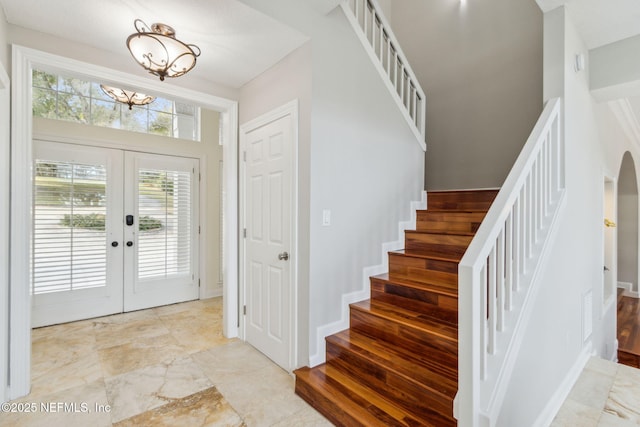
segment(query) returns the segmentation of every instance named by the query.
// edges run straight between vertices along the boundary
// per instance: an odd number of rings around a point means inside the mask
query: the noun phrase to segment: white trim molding
[[[227,337],[236,337],[238,333],[238,301],[237,297],[238,277],[237,243],[238,239],[237,178],[237,141],[238,107],[236,101],[182,88],[150,79],[20,46],[13,45],[12,91],[11,180],[11,228],[10,243],[11,253],[10,290],[11,305],[10,322],[10,381],[9,398],[14,399],[28,394],[30,387],[30,361],[31,351],[30,332],[31,322],[30,318],[29,269],[30,259],[29,250],[31,238],[32,148],[32,71],[34,67],[98,80],[106,84],[117,85],[125,84],[147,92],[187,101],[220,113],[221,132],[223,149],[224,202],[223,211],[224,222],[223,237],[223,277],[224,281],[223,332]]]
[[[9,260],[10,206],[10,127],[6,125],[0,128],[0,237],[0,293],[0,403],[8,400],[7,394],[8,382],[7,374],[8,370],[9,351],[9,276],[10,264]],[[10,80],[3,65],[0,63],[0,117],[3,123],[8,124],[10,120]]]
[[[422,191],[422,200],[411,202],[411,216],[409,220],[398,223],[398,239],[391,242],[384,243],[381,250],[382,254],[382,263],[374,266],[368,266],[363,269],[363,279],[361,289],[347,294],[343,294],[341,300],[341,316],[339,320],[328,324],[319,326],[316,331],[316,344],[317,352],[310,356],[309,362],[311,367],[319,365],[325,362],[326,358],[326,345],[325,338],[343,330],[349,328],[349,318],[350,312],[349,305],[370,298],[370,277],[388,272],[389,268],[388,263],[388,252],[404,248],[404,231],[416,228],[417,214],[417,210],[423,210],[427,208],[427,191]]]

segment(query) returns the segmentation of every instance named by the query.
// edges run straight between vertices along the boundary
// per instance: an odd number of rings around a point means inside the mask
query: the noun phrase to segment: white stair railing
[[[546,253],[545,246],[563,204],[565,183],[564,172],[564,149],[561,125],[561,99],[553,99],[548,102],[516,162],[459,265],[459,386],[454,407],[458,425],[466,427],[493,426],[505,397],[508,381],[514,366],[526,324],[529,320],[539,267]]]
[[[426,150],[425,137],[426,123],[426,97],[384,15],[376,0],[346,0],[341,3],[341,6],[359,38],[402,112],[423,149]]]

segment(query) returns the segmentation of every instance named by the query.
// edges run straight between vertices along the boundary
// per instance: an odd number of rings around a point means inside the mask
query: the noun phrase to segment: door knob
[[[278,255],[278,259],[281,260],[285,260],[285,261],[289,259],[289,255],[288,252],[283,252]]]
[[[113,241],[111,244],[112,247],[116,247],[118,246],[118,242],[117,241]]]
[[[133,241],[127,241],[126,244],[126,246],[130,247],[133,246]]]

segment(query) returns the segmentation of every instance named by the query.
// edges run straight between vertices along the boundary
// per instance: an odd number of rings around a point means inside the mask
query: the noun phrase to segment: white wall
[[[596,106],[589,90],[588,70],[575,73],[573,66],[575,53],[586,52],[586,48],[564,8],[559,8],[545,14],[545,97],[563,96],[565,109],[566,203],[547,265],[538,279],[540,288],[534,307],[533,322],[528,326],[522,347],[498,422],[499,426],[531,425],[547,407],[559,387],[568,385],[563,382],[581,360],[592,344],[598,354],[609,357],[613,350],[615,333],[615,308],[604,309],[602,298],[603,274],[603,175],[605,171],[605,155],[599,138],[601,130],[597,127]],[[586,316],[592,319],[593,332],[583,340],[583,296],[589,292],[593,294],[593,310]]]
[[[495,187],[501,186],[542,110],[542,14],[534,0],[403,0],[392,2],[391,26],[426,94],[427,106],[426,140],[428,149],[426,157],[426,189],[449,189]]]
[[[590,86],[596,96],[603,100],[616,98],[622,96],[640,95],[640,58],[637,54],[640,48],[640,36],[635,36],[590,50],[591,65]],[[613,68],[611,64],[617,64]]]
[[[308,347],[309,339],[309,242],[310,168],[311,125],[312,81],[312,59],[311,44],[307,43],[290,54],[273,67],[241,88],[239,102],[239,121],[241,125],[295,99],[298,100],[299,115],[298,132],[298,223],[298,295],[298,350],[297,359],[305,364],[309,357]]]
[[[327,15],[319,14],[303,2],[292,0],[242,0],[248,4],[301,31],[311,37],[312,61],[312,88],[309,201],[310,205],[309,290],[309,354],[323,357],[317,328],[341,320],[342,295],[365,289],[363,267],[380,264],[382,243],[397,240],[397,228],[400,221],[410,218],[410,201],[421,199],[424,171],[424,154],[374,68],[341,10],[335,9]],[[323,209],[331,209],[332,226],[321,226]]]

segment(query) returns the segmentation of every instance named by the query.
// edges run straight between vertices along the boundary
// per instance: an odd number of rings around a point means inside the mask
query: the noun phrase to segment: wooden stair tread
[[[372,276],[372,279],[408,287],[420,290],[428,290],[431,292],[452,297],[457,298],[458,294],[457,290],[447,286],[443,286],[437,283],[421,282],[400,278],[390,277],[389,273],[384,273],[376,276]]]
[[[351,308],[372,314],[373,315],[397,323],[427,332],[442,339],[455,343],[457,343],[458,337],[458,329],[439,320],[415,311],[405,309],[401,307],[377,301],[367,300],[359,302],[350,304]]]
[[[296,371],[296,393],[337,425],[382,427],[391,426],[411,426],[422,425],[430,427],[455,426],[455,421],[447,419],[438,414],[434,414],[434,420],[430,421],[418,418],[409,413],[403,408],[371,389],[358,383],[343,373],[329,365],[325,364],[312,368],[303,368]],[[304,386],[314,389],[316,393],[311,397]]]
[[[442,236],[444,238],[452,236],[461,236],[466,237],[475,235],[475,232],[457,231],[456,230],[452,231],[448,231],[446,232],[442,231],[412,230],[405,230],[405,233],[424,235]]]
[[[423,250],[401,249],[399,250],[390,251],[389,253],[404,256],[418,258],[429,259],[441,261],[445,261],[458,263],[462,258],[462,256],[446,255],[433,254]]]
[[[449,356],[446,352],[438,352],[441,354],[417,354],[400,346],[391,346],[384,342],[352,330],[346,330],[328,337],[327,342],[349,350],[377,364],[382,365],[387,369],[405,377],[416,383],[425,387],[445,398],[452,400],[457,392],[457,373],[451,369],[438,363],[436,359]]]

